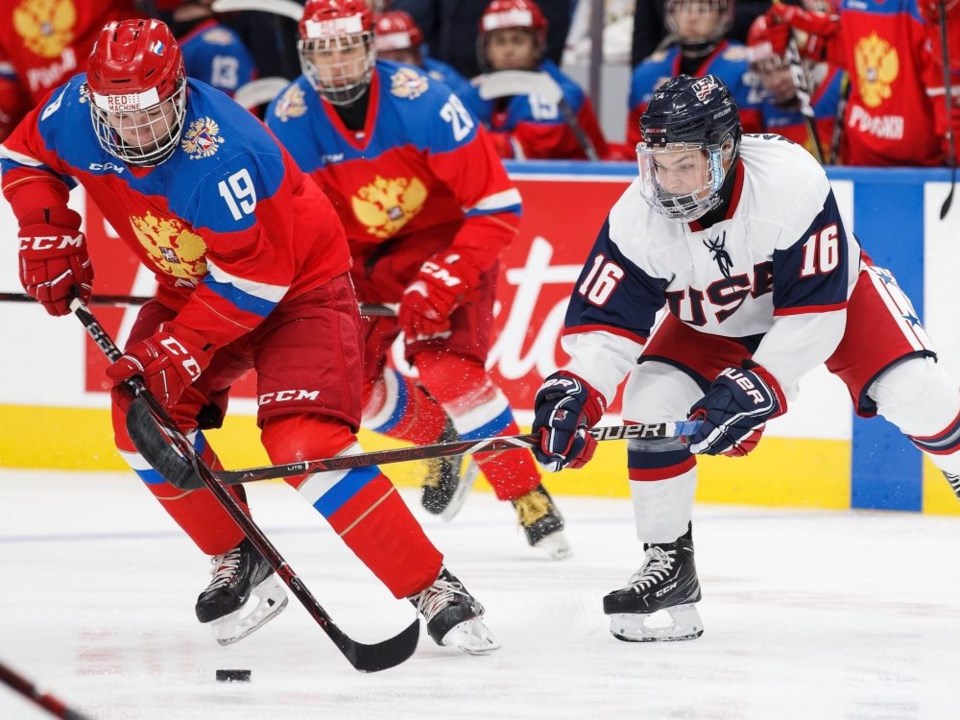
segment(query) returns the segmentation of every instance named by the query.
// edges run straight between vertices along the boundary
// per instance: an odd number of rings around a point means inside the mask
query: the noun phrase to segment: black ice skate
[[[960,499],[960,475],[956,474],[948,473],[944,471],[944,475],[948,482],[958,499]]]
[[[500,644],[483,622],[484,608],[448,570],[441,568],[441,572],[432,585],[409,598],[426,621],[428,634],[438,645],[455,647],[468,654],[483,654],[498,649]]]
[[[229,645],[249,635],[277,615],[286,607],[288,600],[284,589],[271,567],[246,537],[239,545],[225,554],[214,556],[211,560],[213,565],[211,582],[198,598],[195,610],[200,623],[209,624],[219,645]]]
[[[561,515],[548,492],[541,484],[525,495],[511,501],[517,512],[520,524],[530,545],[544,551],[553,559],[558,560],[567,557],[571,552],[563,531],[564,523]]]
[[[687,532],[673,543],[645,544],[646,557],[640,569],[632,576],[625,587],[607,594],[603,599],[604,613],[610,616],[610,631],[617,638],[626,641],[661,641],[694,639],[703,634],[703,625],[695,605],[702,598],[694,561],[694,552],[691,526]],[[665,611],[655,619],[650,618],[660,611]],[[669,618],[670,623],[657,622]]]
[[[427,472],[422,485],[421,503],[424,509],[433,514],[437,514],[447,521],[453,519],[463,506],[472,487],[479,470],[475,462],[469,460],[465,462],[462,456],[450,456],[427,460]],[[449,418],[438,442],[442,443],[455,441],[461,439]]]

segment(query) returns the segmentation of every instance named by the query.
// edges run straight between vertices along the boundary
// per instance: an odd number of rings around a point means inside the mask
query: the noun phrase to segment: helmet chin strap
[[[725,172],[725,176],[717,195],[719,201],[717,205],[699,218],[698,222],[705,228],[723,220],[732,198],[734,185],[735,185],[734,179],[737,173],[742,171],[739,155],[734,161],[730,168]]]

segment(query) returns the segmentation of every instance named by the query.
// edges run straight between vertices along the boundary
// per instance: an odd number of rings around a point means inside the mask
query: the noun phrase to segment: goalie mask
[[[641,181],[641,194],[654,211],[673,221],[686,222],[698,219],[720,205],[720,191],[738,154],[742,129],[738,108],[728,88],[716,76],[710,75],[700,78],[681,75],[664,83],[654,94],[640,121],[642,140],[636,147]]]
[[[374,21],[372,12],[363,0],[307,0],[299,27],[298,51],[304,76],[325,100],[335,105],[351,105],[365,93],[371,82],[376,54],[374,43]]]
[[[186,82],[181,51],[169,28],[157,19],[137,19],[109,23],[102,30],[90,56],[87,71],[87,85],[90,92],[91,120],[98,140],[102,148],[129,165],[147,167],[162,163],[173,153],[179,142],[186,112]]]

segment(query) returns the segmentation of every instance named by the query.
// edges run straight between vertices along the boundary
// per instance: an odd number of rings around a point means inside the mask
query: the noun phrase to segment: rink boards
[[[960,506],[939,473],[883,419],[855,419],[845,387],[821,368],[807,375],[787,417],[772,421],[758,450],[747,459],[703,458],[698,496],[701,501],[829,508],[876,508],[960,514]],[[512,402],[522,425],[529,423],[532,398],[543,377],[565,361],[557,343],[566,302],[580,266],[609,207],[637,173],[633,164],[527,163],[509,165],[525,201],[521,237],[508,249],[501,267],[498,321],[500,332],[490,358],[490,368]],[[37,306],[0,302],[0,318],[10,346],[0,359],[4,381],[0,390],[0,466],[81,469],[124,469],[112,446],[107,397],[102,382],[103,361],[74,318],[50,318]],[[954,308],[960,255],[960,198],[944,221],[939,220],[940,207],[950,187],[947,170],[836,169],[829,172],[842,213],[877,264],[893,270],[923,319],[946,367],[960,380],[960,328]],[[140,271],[95,207],[87,207],[82,191],[75,191],[71,204],[84,215],[96,272],[96,291],[105,294],[148,294],[154,289],[151,274]],[[589,467],[546,478],[550,488],[559,493],[610,496],[626,496],[625,449],[621,442],[605,443]],[[261,464],[267,461],[257,442],[252,381],[246,379],[233,398],[229,425],[212,437],[229,468]],[[5,202],[0,209],[0,229],[7,241],[0,245],[0,291],[20,291],[16,270],[16,224]],[[98,307],[97,314],[109,331],[123,338],[136,310]],[[389,468],[398,483],[415,483],[418,467],[407,465]],[[365,449],[395,445],[369,433],[361,433]],[[616,404],[603,422],[619,422]]]

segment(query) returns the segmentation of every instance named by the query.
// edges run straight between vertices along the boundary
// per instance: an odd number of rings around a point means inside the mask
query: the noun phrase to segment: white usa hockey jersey
[[[652,210],[640,194],[639,179],[632,183],[612,208],[580,275],[567,310],[562,347],[573,357],[568,369],[580,375],[611,401],[621,380],[638,359],[663,307],[698,332],[737,338],[763,336],[753,358],[768,369],[791,396],[801,375],[827,359],[842,337],[848,301],[860,269],[861,250],[857,241],[844,227],[824,169],[800,146],[775,135],[745,135],[742,140],[733,194],[724,219],[704,229],[699,222],[683,223],[668,220]]]

